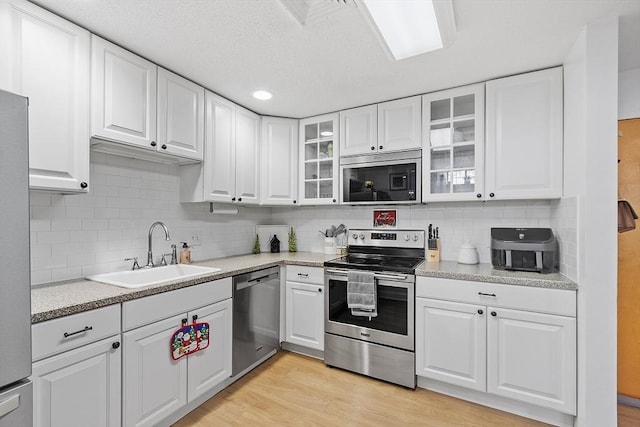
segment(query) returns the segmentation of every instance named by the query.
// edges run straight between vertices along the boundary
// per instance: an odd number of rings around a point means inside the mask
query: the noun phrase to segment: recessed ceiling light
[[[258,90],[258,91],[253,92],[253,97],[260,100],[268,100],[272,98],[272,94],[270,92],[262,90]]]

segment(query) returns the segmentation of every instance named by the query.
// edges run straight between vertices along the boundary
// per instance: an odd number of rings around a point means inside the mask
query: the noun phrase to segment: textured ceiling
[[[36,0],[38,4],[92,31],[261,114],[299,118],[382,101],[463,85],[488,79],[561,64],[584,24],[609,14],[622,14],[621,35],[636,41],[620,46],[637,54],[621,53],[621,69],[640,67],[640,51],[637,47],[640,24],[640,0],[453,0],[458,36],[451,47],[398,62],[390,61],[354,3],[349,1],[339,10],[302,26],[278,0]],[[250,94],[258,88],[273,92],[273,99],[265,102],[253,99]],[[336,0],[305,0],[312,2],[336,2]]]

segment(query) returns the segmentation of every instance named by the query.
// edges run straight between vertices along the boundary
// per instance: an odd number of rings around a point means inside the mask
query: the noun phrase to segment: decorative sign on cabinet
[[[29,98],[29,168],[30,188],[62,193],[81,193],[89,191],[89,96],[90,56],[90,33],[82,28],[26,1],[20,0],[0,1],[0,51],[4,53],[0,65],[0,88]]]
[[[299,194],[300,204],[312,205],[329,204],[334,204],[338,202],[339,186],[339,137],[338,130],[339,114],[332,114],[304,119],[300,121],[300,156],[299,167],[300,171]]]

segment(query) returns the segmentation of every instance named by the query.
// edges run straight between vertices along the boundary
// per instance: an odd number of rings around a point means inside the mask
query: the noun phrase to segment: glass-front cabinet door
[[[300,121],[300,174],[299,197],[301,204],[311,205],[330,204],[337,204],[339,196],[339,169],[338,165],[339,153],[339,115],[337,113],[304,119]]]
[[[477,84],[429,94],[423,96],[423,201],[450,201],[483,200],[484,120],[484,84]]]

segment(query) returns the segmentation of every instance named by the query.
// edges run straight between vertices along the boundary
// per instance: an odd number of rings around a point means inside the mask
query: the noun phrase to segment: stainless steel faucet
[[[155,226],[159,225],[164,229],[165,235],[165,239],[169,242],[170,238],[169,232],[166,226],[163,222],[158,221],[153,223],[150,227],[148,237],[148,250],[147,263],[145,268],[149,268],[154,267],[153,257],[152,250],[152,234]]]

